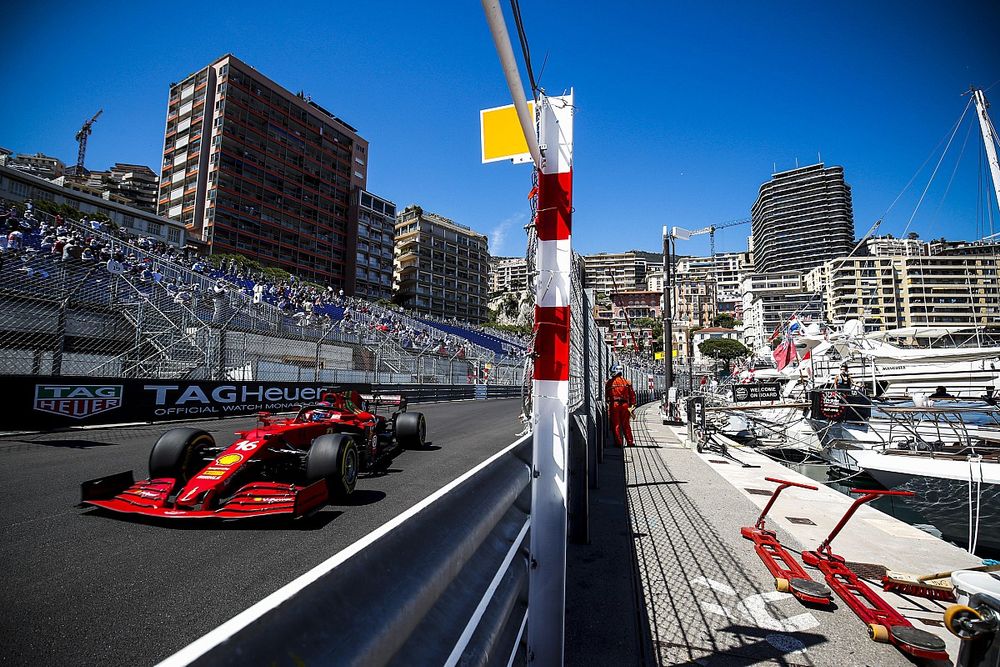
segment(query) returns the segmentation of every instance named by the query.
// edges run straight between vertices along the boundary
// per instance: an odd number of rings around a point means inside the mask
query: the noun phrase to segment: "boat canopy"
[[[934,339],[958,333],[969,331],[975,331],[975,327],[961,326],[942,326],[938,327],[907,327],[867,333],[866,337],[878,339],[883,338],[921,338]]]
[[[940,348],[901,348],[887,343],[869,339],[861,339],[848,342],[839,342],[835,344],[842,356],[846,357],[853,353],[857,353],[867,358],[879,360],[920,363],[942,363],[958,361],[972,361],[986,359],[1000,358],[1000,347]]]

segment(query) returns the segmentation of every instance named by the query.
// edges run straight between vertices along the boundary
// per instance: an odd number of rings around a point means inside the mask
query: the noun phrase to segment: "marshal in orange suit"
[[[622,448],[627,442],[627,446],[634,446],[634,441],[630,423],[631,415],[631,408],[635,406],[637,401],[635,392],[631,383],[622,376],[621,366],[616,364],[612,369],[612,378],[606,383],[605,396],[608,406],[610,422],[617,446]]]

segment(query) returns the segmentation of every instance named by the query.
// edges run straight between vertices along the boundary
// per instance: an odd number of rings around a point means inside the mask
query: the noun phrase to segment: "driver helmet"
[[[612,376],[616,375],[620,375],[623,373],[622,366],[619,364],[615,364],[610,368]]]

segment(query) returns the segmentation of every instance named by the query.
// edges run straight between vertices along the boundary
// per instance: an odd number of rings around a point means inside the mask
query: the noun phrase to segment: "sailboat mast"
[[[973,88],[972,91],[976,105],[982,134],[996,196],[996,202],[1000,208],[1000,165],[996,151],[997,139],[993,125],[987,113],[989,105],[982,90]]]

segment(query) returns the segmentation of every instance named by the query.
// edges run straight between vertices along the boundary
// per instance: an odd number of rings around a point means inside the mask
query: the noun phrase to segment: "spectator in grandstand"
[[[19,229],[14,229],[7,235],[7,246],[5,251],[14,252],[20,251],[23,247],[23,232]]]

